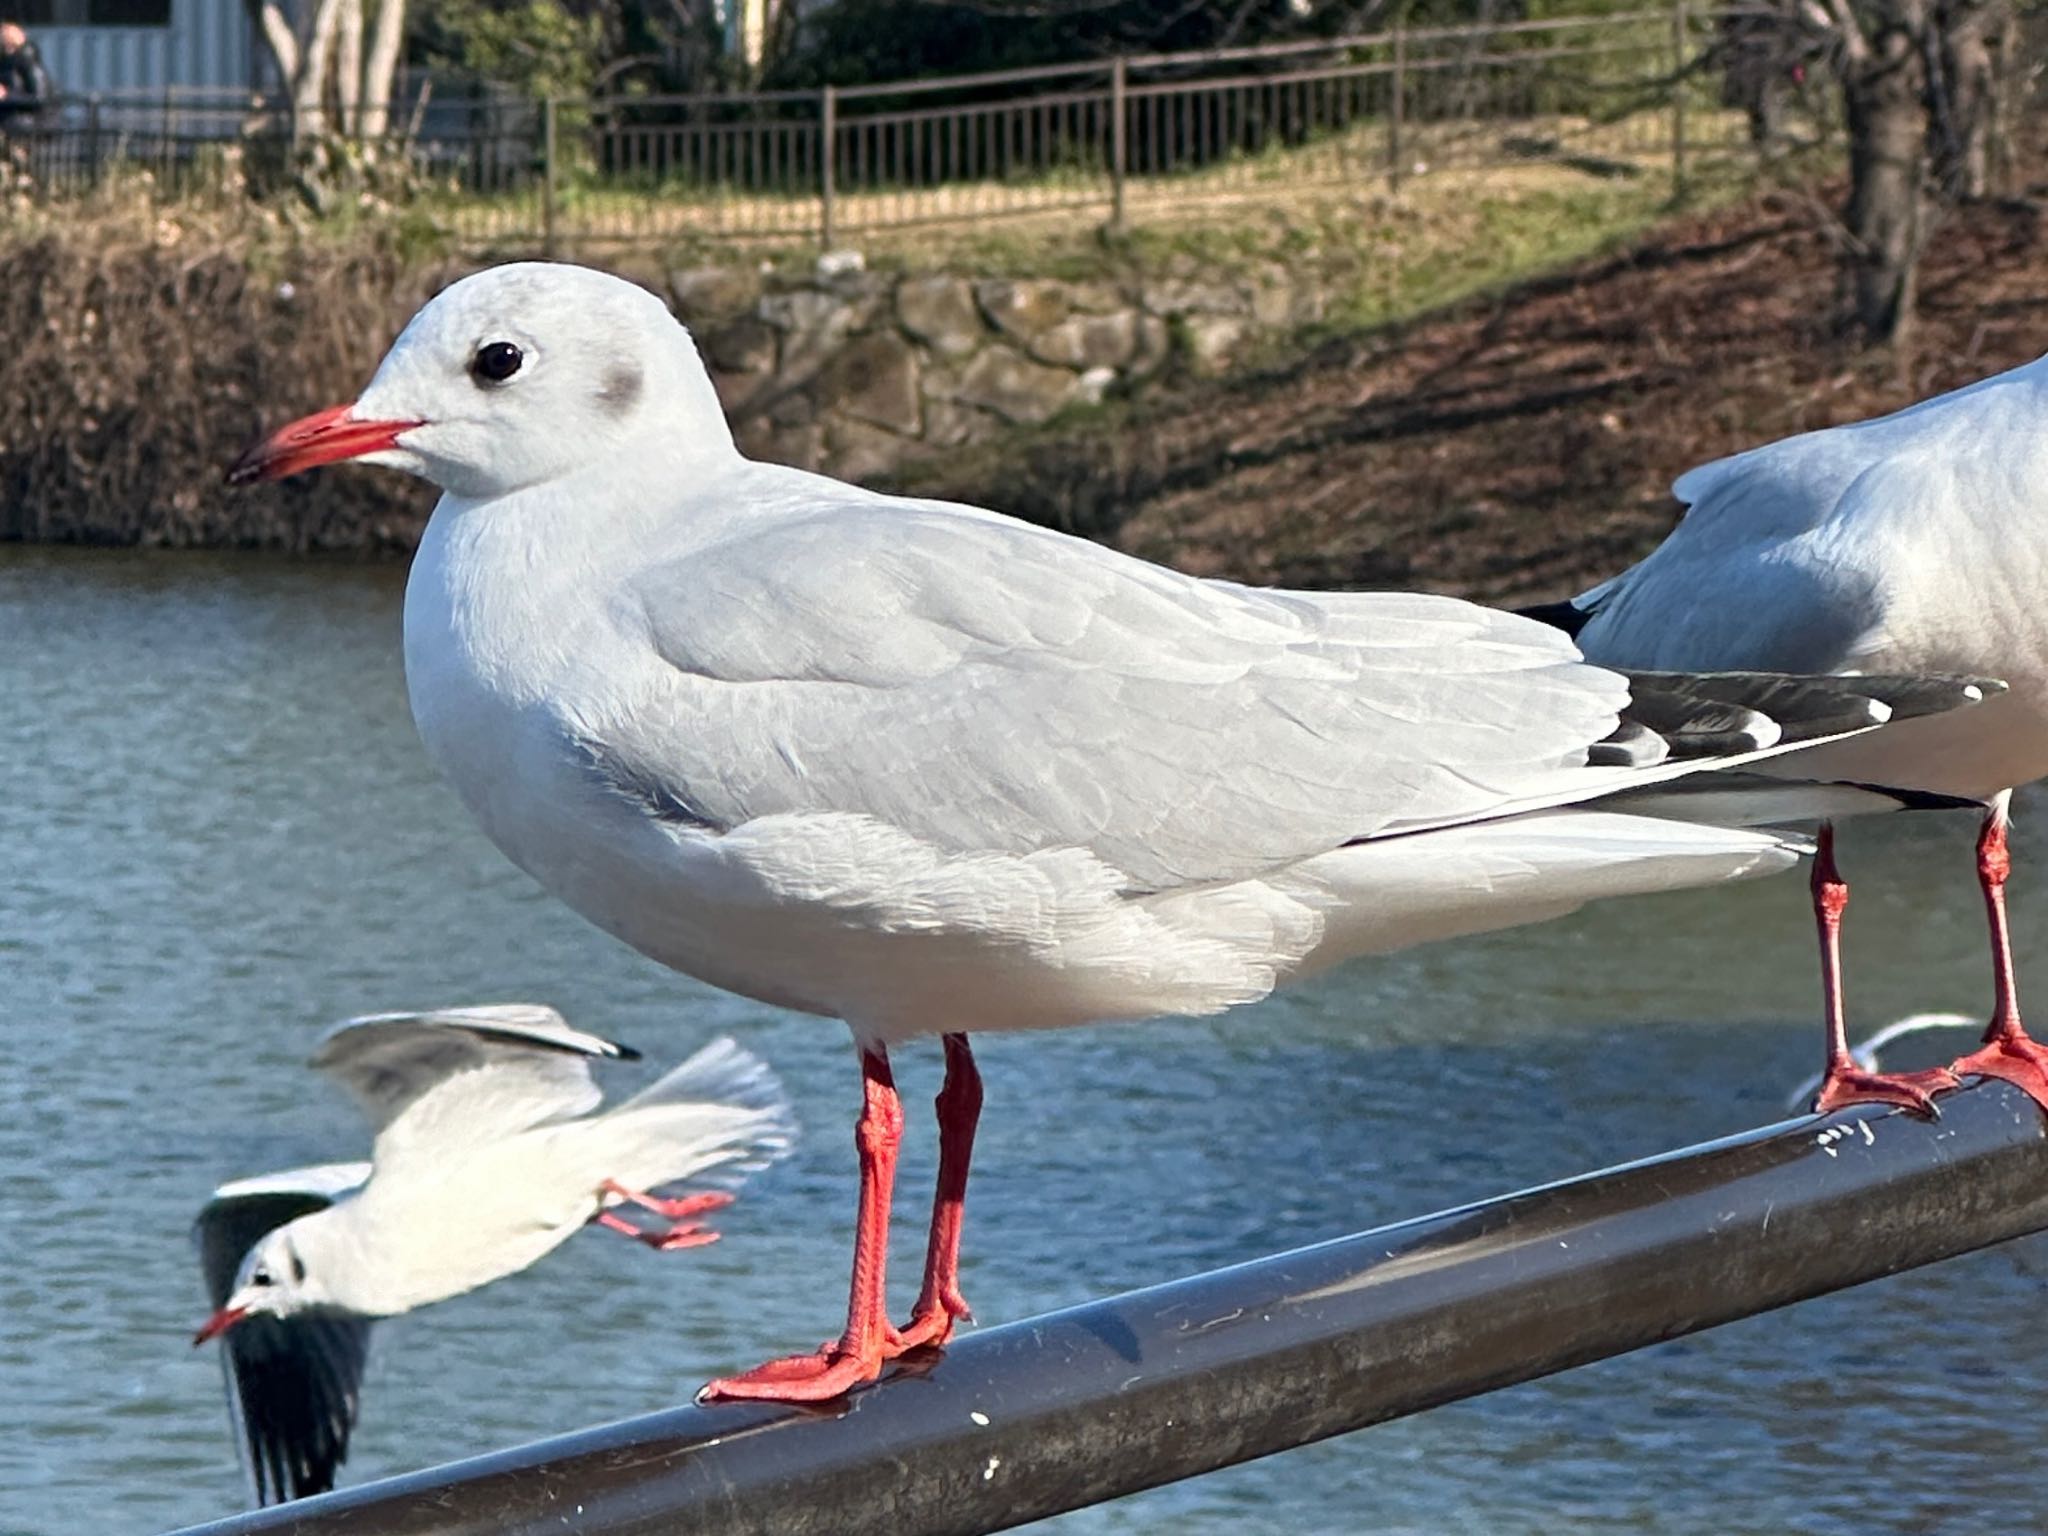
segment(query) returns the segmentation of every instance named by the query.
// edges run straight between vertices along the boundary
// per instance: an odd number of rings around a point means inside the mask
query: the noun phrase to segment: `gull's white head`
[[[715,392],[690,336],[655,295],[616,276],[569,264],[521,263],[486,270],[451,285],[420,310],[402,332],[358,401],[293,422],[245,454],[228,473],[231,485],[270,480],[343,459],[386,465],[417,475],[466,500],[481,501],[557,480],[596,464],[654,456],[678,469],[737,453]]]
[[[228,1300],[201,1327],[192,1340],[196,1346],[218,1336],[252,1315],[287,1317],[314,1307],[336,1304],[323,1282],[314,1259],[317,1234],[311,1226],[326,1212],[316,1212],[285,1224],[265,1234],[244,1257]]]

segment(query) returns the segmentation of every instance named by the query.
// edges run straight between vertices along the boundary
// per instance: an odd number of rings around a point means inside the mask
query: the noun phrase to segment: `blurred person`
[[[35,131],[45,122],[55,106],[56,89],[37,48],[20,22],[0,19],[0,134],[22,134]]]

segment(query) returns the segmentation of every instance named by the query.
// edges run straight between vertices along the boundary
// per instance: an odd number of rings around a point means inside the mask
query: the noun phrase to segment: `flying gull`
[[[665,1251],[716,1240],[694,1218],[731,1202],[730,1185],[789,1150],[795,1127],[779,1082],[764,1064],[728,1039],[717,1039],[634,1097],[603,1112],[590,1061],[637,1059],[634,1050],[572,1028],[546,1006],[502,1005],[371,1016],[347,1022],[325,1036],[311,1063],[338,1081],[365,1112],[375,1132],[371,1161],[302,1169],[224,1184],[201,1210],[194,1230],[212,1311],[194,1343],[221,1338],[230,1409],[259,1504],[304,1496],[331,1487],[354,1424],[372,1320],[443,1300],[527,1268],[587,1224],[597,1223]],[[648,1191],[705,1178],[726,1186],[671,1199]]]

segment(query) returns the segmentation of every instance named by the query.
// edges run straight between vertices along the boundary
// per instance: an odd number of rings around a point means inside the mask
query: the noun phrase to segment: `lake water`
[[[669,1064],[716,1031],[737,1033],[785,1074],[809,1133],[799,1154],[751,1186],[712,1249],[661,1256],[593,1230],[512,1280],[378,1329],[349,1482],[673,1404],[707,1378],[836,1330],[850,1237],[855,1066],[842,1029],[709,991],[648,964],[547,898],[488,847],[418,750],[402,695],[398,567],[0,548],[0,1010],[0,1532],[141,1534],[232,1512],[244,1499],[212,1353],[187,1344],[205,1309],[186,1229],[219,1179],[362,1153],[364,1134],[338,1096],[300,1064],[324,1025],[358,1011],[487,1000],[538,999]],[[988,1097],[967,1232],[966,1287],[983,1319],[1004,1320],[1769,1122],[1820,1048],[1804,881],[1791,879],[1588,911],[1559,923],[1362,964],[1228,1018],[982,1041]],[[2041,1529],[2039,1436],[2048,1420],[2048,1263],[2020,1244],[1043,1525],[1053,1535],[1359,1531],[1426,1533],[1916,1531]],[[1989,1003],[1966,816],[1855,824],[1845,836],[1852,1006],[1863,1029],[1905,1010]],[[921,1111],[907,1141],[896,1277],[899,1311],[913,1293],[933,1138]],[[2048,924],[2048,846],[2023,814],[2015,895],[2023,953]],[[937,1050],[899,1053],[907,1097],[929,1098]]]

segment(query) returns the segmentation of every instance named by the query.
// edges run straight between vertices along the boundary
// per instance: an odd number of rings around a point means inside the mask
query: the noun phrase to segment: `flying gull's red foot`
[[[696,1223],[679,1224],[657,1229],[642,1228],[611,1212],[602,1212],[592,1219],[597,1224],[660,1251],[671,1251],[704,1246],[719,1240],[719,1234]]]
[[[630,1189],[608,1178],[599,1185],[602,1192],[639,1206],[665,1218],[678,1221],[727,1207],[734,1202],[735,1196],[728,1191],[706,1191],[680,1198],[665,1198]]]

